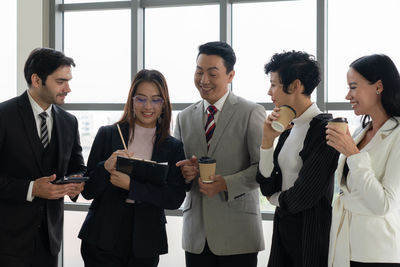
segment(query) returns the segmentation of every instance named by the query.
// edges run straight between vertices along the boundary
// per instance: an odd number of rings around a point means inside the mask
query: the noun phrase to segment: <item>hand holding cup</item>
[[[348,157],[352,155],[356,154],[360,152],[352,137],[351,136],[347,126],[347,122],[346,118],[336,118],[327,123],[326,130],[326,134],[327,145],[328,145],[334,148],[339,152]]]
[[[272,121],[271,126],[275,131],[280,132],[280,133],[284,131],[292,120],[296,117],[296,113],[295,109],[288,105],[283,105],[279,107],[279,112],[278,110],[279,116],[276,120]]]
[[[339,132],[344,133],[346,133],[348,129],[348,122],[346,118],[342,117],[336,117],[338,118],[334,118],[330,120],[329,119],[328,125],[332,126],[333,128]]]
[[[212,183],[213,181],[214,180],[210,179],[210,176],[215,176],[216,164],[216,160],[212,158],[208,157],[201,157],[198,162],[199,163],[200,177],[203,183]]]
[[[277,137],[286,129],[288,128],[289,124],[295,117],[296,113],[294,109],[286,105],[284,105],[279,108],[275,107],[272,113],[269,114],[264,122],[262,143],[261,146],[264,149],[268,149],[272,147],[275,139]]]

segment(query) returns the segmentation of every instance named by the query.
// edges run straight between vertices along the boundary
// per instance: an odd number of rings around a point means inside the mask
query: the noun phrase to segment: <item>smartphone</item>
[[[72,176],[68,176],[61,179],[57,180],[56,180],[51,183],[56,184],[61,184],[74,183],[78,183],[85,182],[90,179],[88,178],[90,177],[85,177],[77,176],[79,177]]]

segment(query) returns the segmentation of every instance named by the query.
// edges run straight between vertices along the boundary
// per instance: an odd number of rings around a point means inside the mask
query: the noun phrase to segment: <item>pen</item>
[[[118,131],[122,142],[125,150],[128,156],[128,158],[130,158],[127,147],[122,134],[119,124],[116,124],[117,126]]]

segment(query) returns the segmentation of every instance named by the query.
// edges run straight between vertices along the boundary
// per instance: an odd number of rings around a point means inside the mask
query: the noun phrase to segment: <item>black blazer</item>
[[[129,191],[116,187],[109,182],[109,174],[104,167],[104,163],[115,150],[124,149],[116,125],[100,127],[92,146],[88,162],[88,170],[87,174],[90,178],[81,194],[87,199],[94,199],[79,234],[79,238],[104,250],[112,250],[117,243],[119,236],[119,231],[121,227],[126,197],[135,200],[133,226],[133,250],[136,257],[151,257],[168,252],[167,239],[165,227],[166,219],[164,209],[178,209],[185,198],[184,179],[179,168],[175,166],[176,162],[185,158],[182,143],[170,136],[158,146],[154,146],[152,160],[159,162],[168,162],[169,168],[166,185],[160,186],[147,183],[142,183],[131,179]],[[128,143],[129,131],[128,124],[121,124],[121,129],[126,144]]]
[[[56,200],[47,200],[37,197],[31,203],[26,200],[29,184],[33,180],[48,175],[43,172],[41,162],[40,150],[42,145],[38,135],[36,124],[27,93],[26,91],[21,96],[11,99],[0,104],[0,222],[0,254],[6,254],[18,257],[31,257],[34,246],[34,239],[43,218],[46,213],[50,244],[50,251],[55,256],[59,251],[62,238],[63,220],[63,198]],[[54,128],[56,126],[58,158],[56,172],[57,178],[72,174],[82,174],[86,171],[79,138],[78,125],[76,118],[56,105],[53,105]]]
[[[329,114],[319,114],[310,121],[310,127],[305,138],[303,148],[299,155],[303,161],[303,165],[299,172],[299,176],[292,187],[282,192],[279,197],[279,207],[275,211],[273,234],[270,257],[268,267],[279,267],[284,266],[284,256],[281,252],[283,251],[278,232],[279,220],[281,216],[294,216],[301,219],[299,229],[302,233],[302,266],[313,267],[320,267],[327,266],[327,262],[329,243],[329,236],[331,221],[331,205],[333,193],[334,181],[333,177],[337,166],[337,161],[340,154],[334,149],[326,144],[326,140],[325,127],[328,121],[332,116]],[[291,130],[286,130],[280,137],[274,152],[274,167],[270,177],[266,178],[258,171],[257,180],[263,195],[270,196],[276,192],[282,191],[282,175],[278,160],[279,153]]]

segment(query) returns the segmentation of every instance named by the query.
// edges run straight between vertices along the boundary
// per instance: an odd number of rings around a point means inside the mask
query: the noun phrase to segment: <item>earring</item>
[[[379,95],[379,91],[377,89],[376,94]]]
[[[162,117],[160,117],[162,116],[158,117],[157,121],[159,125],[160,124],[162,123]]]

